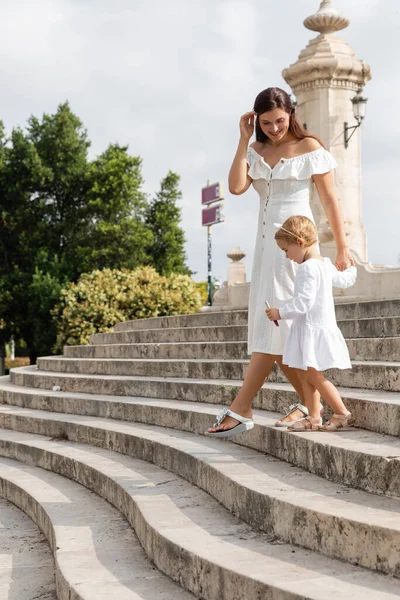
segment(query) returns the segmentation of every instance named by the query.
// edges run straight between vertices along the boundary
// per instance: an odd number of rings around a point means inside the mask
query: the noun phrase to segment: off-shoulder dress
[[[283,223],[289,216],[304,215],[314,221],[310,205],[313,187],[312,175],[326,173],[336,168],[337,164],[331,154],[322,147],[308,153],[291,158],[283,158],[272,168],[265,162],[264,158],[250,146],[246,157],[249,167],[248,175],[253,179],[252,184],[259,195],[260,203],[258,224],[250,289],[248,331],[248,353],[257,352],[269,354],[283,355],[284,345],[289,333],[292,321],[288,319],[280,322],[278,327],[265,315],[265,300],[273,307],[281,308],[293,298],[294,280],[298,267],[287,258],[277,245],[274,237],[276,230],[273,223]]]

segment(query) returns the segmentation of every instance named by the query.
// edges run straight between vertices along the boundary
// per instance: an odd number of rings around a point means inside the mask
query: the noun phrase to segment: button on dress
[[[285,254],[278,246],[274,238],[276,230],[273,223],[282,223],[291,216],[300,215],[308,217],[314,222],[310,204],[313,188],[312,175],[330,172],[338,166],[330,153],[322,147],[310,152],[293,158],[281,159],[272,169],[253,148],[249,147],[247,157],[249,168],[248,174],[253,180],[252,185],[259,195],[260,203],[257,232],[250,288],[248,336],[248,353],[257,352],[269,354],[283,355],[284,346],[292,324],[291,320],[280,321],[278,327],[268,319],[265,313],[265,300],[274,308],[280,308],[292,299],[294,290],[294,281],[298,266],[286,258]]]

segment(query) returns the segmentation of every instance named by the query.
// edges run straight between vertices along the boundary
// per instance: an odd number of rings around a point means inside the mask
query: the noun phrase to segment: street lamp
[[[349,127],[347,122],[344,123],[344,142],[345,148],[348,148],[348,143],[355,131],[361,124],[365,116],[367,99],[361,95],[361,90],[359,90],[355,96],[351,100],[353,107],[353,111],[354,117],[357,121],[357,125]],[[347,132],[352,131],[350,135]]]

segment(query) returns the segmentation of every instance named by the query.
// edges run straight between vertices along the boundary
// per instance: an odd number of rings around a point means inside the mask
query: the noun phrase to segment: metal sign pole
[[[211,229],[211,225],[207,225],[207,262],[208,284],[208,294],[207,305],[212,307],[212,244]],[[211,182],[209,178],[207,181],[207,187],[210,186]]]
[[[212,307],[212,242],[211,229],[211,225],[207,225],[207,247],[208,269],[208,296],[207,305]]]
[[[212,307],[212,241],[211,226],[214,224],[224,222],[224,217],[222,212],[223,204],[214,204],[224,198],[224,187],[223,182],[219,182],[212,185],[210,181],[208,179],[206,188],[202,188],[202,205],[207,207],[202,210],[202,225],[207,227],[207,271],[208,275],[207,282],[207,288],[208,292],[207,305]],[[210,207],[211,203],[215,206]]]

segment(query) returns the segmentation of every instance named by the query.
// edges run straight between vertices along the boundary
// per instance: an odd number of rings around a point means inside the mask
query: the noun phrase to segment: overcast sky
[[[304,28],[303,19],[318,9],[320,0],[3,0],[0,4],[1,95],[0,116],[9,131],[14,126],[24,126],[29,116],[56,111],[58,104],[68,99],[72,109],[82,120],[92,141],[91,156],[99,154],[112,142],[129,145],[131,154],[142,156],[146,192],[157,192],[160,181],[170,169],[180,174],[183,194],[182,223],[187,239],[187,261],[197,280],[206,279],[206,229],[201,227],[200,189],[208,179],[227,181],[228,171],[237,145],[239,116],[250,109],[258,92],[269,86],[280,86],[290,92],[281,75],[281,70],[296,61],[299,53],[316,34]],[[368,241],[370,263],[398,264],[400,252],[400,197],[397,178],[399,168],[400,42],[400,10],[398,0],[334,0],[335,7],[351,20],[350,26],[338,34],[352,46],[358,57],[371,65],[373,77],[364,90],[368,99],[367,114],[362,127],[363,153],[363,218]],[[213,227],[213,275],[226,279],[228,260],[225,255],[236,244],[247,253],[246,268],[250,279],[259,197],[251,190],[241,197],[226,196],[224,209],[226,222]]]

